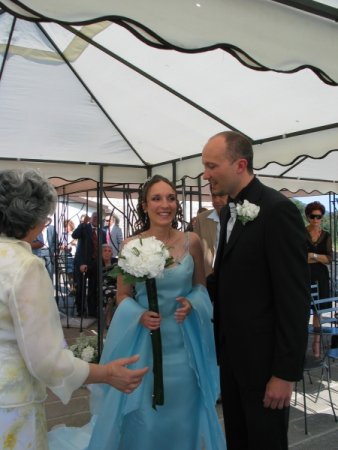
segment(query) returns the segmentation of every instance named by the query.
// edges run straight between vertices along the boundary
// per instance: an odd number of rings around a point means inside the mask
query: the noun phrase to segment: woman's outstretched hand
[[[142,314],[140,321],[142,325],[150,330],[155,330],[159,328],[160,327],[161,319],[160,315],[158,313],[151,311],[146,311],[146,312]]]
[[[184,297],[177,297],[176,300],[181,303],[182,306],[176,309],[175,316],[177,323],[182,323],[186,318],[188,316],[192,309],[191,303]]]
[[[139,358],[138,354],[133,356],[119,359],[103,365],[97,364],[90,364],[90,373],[85,383],[106,383],[123,392],[128,394],[132,392],[139,386],[142,381],[143,377],[148,370],[147,367],[140,369],[128,369],[127,365],[135,363]]]

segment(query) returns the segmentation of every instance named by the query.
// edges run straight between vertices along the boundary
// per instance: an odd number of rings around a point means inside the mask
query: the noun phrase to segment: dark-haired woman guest
[[[317,201],[308,204],[305,209],[305,213],[309,224],[306,229],[307,233],[308,263],[309,263],[311,279],[311,284],[318,283],[319,293],[319,299],[330,297],[329,274],[327,265],[331,263],[332,259],[332,242],[331,235],[326,231],[322,229],[322,220],[325,213],[325,209],[324,205]],[[320,338],[318,334],[314,339],[312,346],[314,355],[320,358]],[[319,318],[314,314],[313,323],[315,327],[319,326]],[[322,303],[321,308],[331,307],[331,303]]]

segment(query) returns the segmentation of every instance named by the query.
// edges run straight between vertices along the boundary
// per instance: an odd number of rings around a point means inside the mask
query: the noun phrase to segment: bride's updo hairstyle
[[[147,196],[150,188],[154,185],[159,182],[164,182],[170,186],[174,191],[176,195],[177,193],[176,187],[166,178],[160,175],[155,175],[150,178],[146,180],[144,184],[140,186],[137,208],[138,219],[135,224],[135,233],[137,234],[145,231],[149,229],[150,225],[148,215],[143,208],[143,204],[147,202]],[[183,212],[182,207],[177,199],[176,200],[177,208],[175,217],[172,223],[172,227],[176,229],[178,228],[179,224],[183,222]]]
[[[5,170],[0,172],[0,233],[12,238],[23,239],[31,229],[40,224],[45,223],[49,215],[54,213],[57,200],[57,195],[53,186],[41,175],[37,171]]]

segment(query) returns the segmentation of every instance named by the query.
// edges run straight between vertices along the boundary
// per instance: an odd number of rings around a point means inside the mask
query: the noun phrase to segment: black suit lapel
[[[222,257],[224,258],[229,252],[235,244],[238,239],[242,233],[244,229],[244,227],[238,218],[237,218],[230,236],[229,241],[225,244],[223,253]]]
[[[227,212],[222,223],[222,229],[223,235],[222,240],[223,246],[222,253],[218,252],[217,256],[216,263],[220,264],[222,259],[230,252],[245,229],[245,227],[250,226],[250,222],[245,225],[244,226],[238,218],[237,218],[230,236],[228,243],[226,243],[226,233],[227,223],[230,216],[230,210],[227,206]],[[250,184],[242,191],[245,199],[247,199],[251,203],[259,204],[263,186],[257,178],[254,178]]]

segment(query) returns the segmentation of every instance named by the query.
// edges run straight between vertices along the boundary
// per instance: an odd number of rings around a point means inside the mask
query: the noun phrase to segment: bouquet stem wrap
[[[160,327],[156,330],[151,331],[151,336],[153,355],[153,365],[154,383],[152,401],[152,406],[156,411],[156,405],[163,405],[164,403],[163,371],[162,358],[162,349]],[[155,278],[147,278],[145,281],[148,298],[149,310],[154,312],[159,313],[156,282]]]

